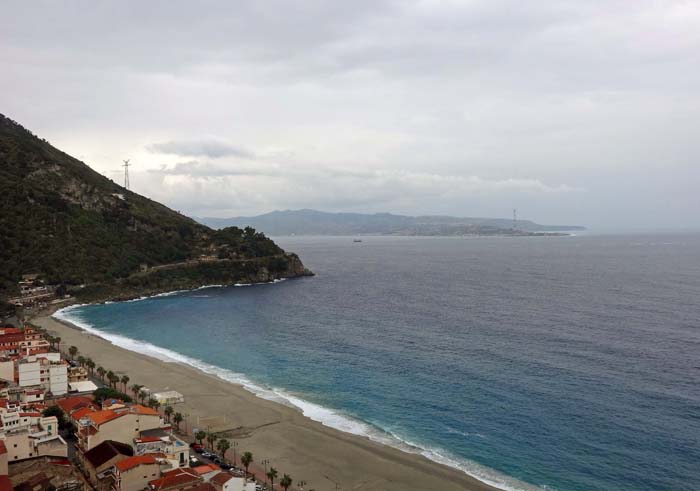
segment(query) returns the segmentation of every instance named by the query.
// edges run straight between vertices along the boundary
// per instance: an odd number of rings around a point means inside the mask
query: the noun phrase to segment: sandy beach
[[[229,431],[237,445],[236,452],[252,451],[257,466],[265,459],[282,474],[291,474],[295,484],[300,480],[306,481],[305,489],[320,491],[340,489],[349,490],[403,491],[408,490],[446,490],[492,491],[496,489],[477,480],[458,470],[433,462],[422,456],[401,451],[372,441],[366,438],[342,432],[325,426],[306,417],[296,409],[260,398],[243,388],[183,364],[167,362],[126,350],[74,326],[57,321],[45,312],[31,320],[61,338],[62,346],[76,345],[84,356],[89,356],[99,365],[130,377],[130,384],[143,384],[153,391],[176,390],[185,395],[185,403],[174,408],[187,417],[182,429],[189,431],[194,427]],[[262,467],[252,469],[262,478]]]

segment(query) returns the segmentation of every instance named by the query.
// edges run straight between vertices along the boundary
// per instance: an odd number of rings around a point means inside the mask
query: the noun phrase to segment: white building
[[[62,395],[68,393],[68,365],[60,359],[59,353],[47,353],[39,355],[32,355],[18,362],[18,375],[20,387],[41,387],[55,395]]]

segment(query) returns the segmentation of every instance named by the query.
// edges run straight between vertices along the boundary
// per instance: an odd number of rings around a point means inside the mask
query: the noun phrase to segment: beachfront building
[[[34,354],[46,353],[50,351],[50,343],[44,339],[43,334],[30,327],[23,329],[11,327],[0,328],[0,356],[6,357],[19,356],[26,356]]]
[[[128,443],[141,436],[141,432],[162,427],[163,423],[159,413],[154,409],[136,404],[127,405],[121,404],[116,404],[107,409],[96,411],[84,410],[78,422],[78,429],[76,433],[78,441],[77,445],[80,450],[85,452],[107,440],[113,440]]]
[[[88,371],[84,366],[78,366],[74,367],[70,366],[68,369],[68,382],[69,384],[77,382],[88,381]]]
[[[165,391],[163,392],[152,393],[152,397],[156,400],[163,406],[184,403],[184,396],[180,393],[176,391]]]
[[[221,468],[215,464],[204,464],[191,468],[204,482],[208,482],[212,480],[216,476],[222,472]]]
[[[147,488],[149,482],[161,477],[161,466],[165,464],[159,458],[153,455],[143,455],[141,456],[135,456],[124,459],[114,465],[112,471],[112,484],[111,489],[115,491],[138,491]]]
[[[236,477],[224,472],[221,472],[209,481],[217,491],[256,491],[256,482],[248,482],[244,477]]]
[[[45,389],[55,395],[65,395],[68,391],[68,365],[65,361],[61,359],[59,353],[45,353],[27,356],[18,362],[18,382],[21,387],[40,387]]]
[[[110,489],[113,482],[112,475],[112,471],[115,464],[133,456],[133,450],[131,446],[124,443],[108,440],[98,445],[84,454],[78,453],[77,456],[91,485],[98,491],[106,491]]]
[[[171,428],[157,428],[157,429],[142,431],[139,437],[133,440],[135,455],[158,454],[163,455],[168,461],[171,467],[185,467],[189,466],[189,447],[187,443],[181,440],[174,435]]]

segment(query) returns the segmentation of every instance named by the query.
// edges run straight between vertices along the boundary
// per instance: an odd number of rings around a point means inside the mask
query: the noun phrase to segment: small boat
[[[363,241],[360,239],[354,239],[353,242],[356,243],[360,243]]]

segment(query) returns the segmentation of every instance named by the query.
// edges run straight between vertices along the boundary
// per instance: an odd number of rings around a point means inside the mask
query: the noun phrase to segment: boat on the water
[[[354,239],[353,242],[357,243],[361,243],[363,241],[360,239]]]

